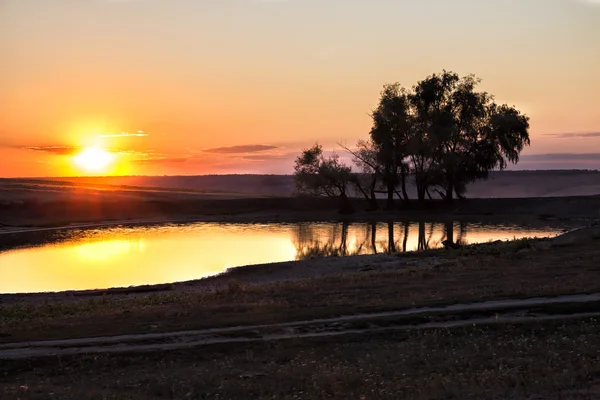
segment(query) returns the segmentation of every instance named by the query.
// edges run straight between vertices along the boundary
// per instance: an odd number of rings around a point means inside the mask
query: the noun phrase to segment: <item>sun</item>
[[[114,161],[114,155],[100,148],[93,147],[89,147],[84,149],[78,154],[74,158],[74,163],[83,169],[92,172],[98,172],[105,171],[110,164]]]

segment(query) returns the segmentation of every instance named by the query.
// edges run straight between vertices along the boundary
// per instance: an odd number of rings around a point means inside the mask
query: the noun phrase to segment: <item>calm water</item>
[[[169,225],[150,227],[119,227],[88,230],[70,231],[68,238],[56,243],[35,247],[0,252],[0,293],[16,293],[81,289],[92,289],[175,282],[196,279],[220,273],[231,267],[303,259],[315,256],[369,254],[393,251],[409,251],[440,247],[442,241],[449,236],[456,242],[467,244],[526,237],[552,236],[560,232],[559,228],[527,228],[510,225],[485,225],[465,223],[444,224],[440,223],[358,223],[238,224],[198,223],[182,225]]]

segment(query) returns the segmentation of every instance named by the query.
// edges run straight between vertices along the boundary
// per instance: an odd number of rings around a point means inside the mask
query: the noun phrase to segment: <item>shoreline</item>
[[[387,253],[316,257],[308,259],[244,265],[231,267],[217,274],[190,280],[94,289],[77,289],[43,292],[17,293],[0,293],[0,306],[5,305],[53,300],[60,301],[77,300],[107,296],[116,297],[146,296],[158,293],[185,293],[214,292],[231,284],[253,286],[286,283],[364,273],[375,273],[396,272],[406,269],[436,268],[447,263],[452,259],[455,251],[442,248],[437,248],[419,251],[409,251],[405,253]],[[542,248],[549,248],[551,241],[558,236],[552,237],[522,239],[470,244],[462,247],[459,252],[475,252],[495,246],[509,246],[524,241],[529,241]]]

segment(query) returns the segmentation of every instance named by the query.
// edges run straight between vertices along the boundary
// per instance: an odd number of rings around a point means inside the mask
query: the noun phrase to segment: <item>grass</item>
[[[600,372],[600,323],[592,318],[577,321],[512,325],[388,332],[374,334],[305,340],[290,340],[229,346],[218,345],[196,349],[146,354],[80,356],[11,362],[0,361],[0,397],[15,399],[247,399],[459,399],[530,399],[536,396],[546,399],[573,399],[596,398]]]

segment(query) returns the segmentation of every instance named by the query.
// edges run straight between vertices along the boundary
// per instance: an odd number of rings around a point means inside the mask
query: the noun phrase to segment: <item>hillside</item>
[[[469,186],[467,196],[471,198],[505,198],[575,196],[600,194],[600,171],[574,170],[549,170],[547,171],[505,171],[493,172],[488,180],[477,182]],[[107,177],[50,178],[56,180],[90,184],[115,185],[208,191],[244,193],[257,195],[288,196],[293,194],[294,186],[293,177],[289,175],[205,175],[203,176],[143,176]],[[409,194],[415,198],[415,187],[409,183]]]

